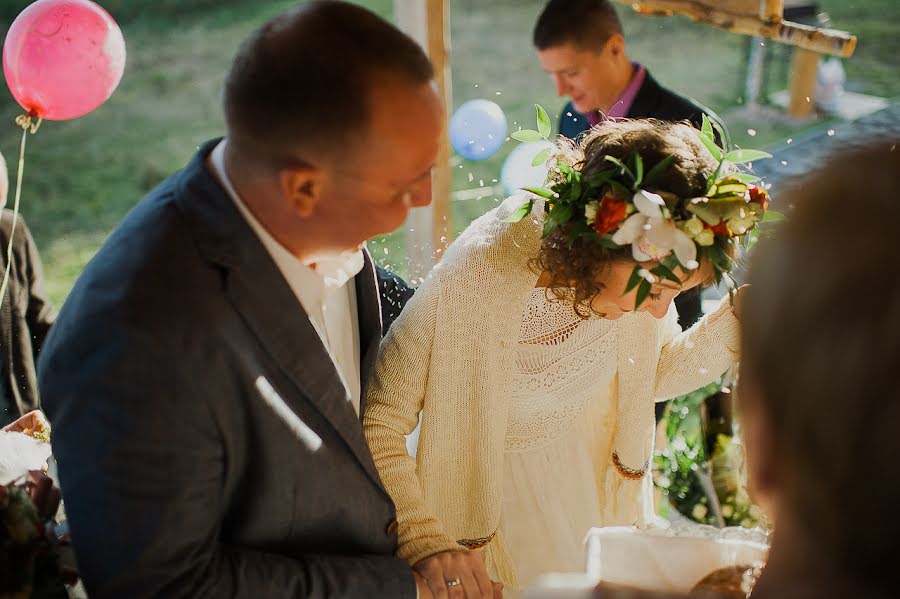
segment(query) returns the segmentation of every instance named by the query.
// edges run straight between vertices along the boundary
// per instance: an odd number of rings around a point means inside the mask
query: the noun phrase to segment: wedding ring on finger
[[[461,578],[457,577],[446,581],[446,585],[449,587],[453,587],[462,585],[462,581]]]

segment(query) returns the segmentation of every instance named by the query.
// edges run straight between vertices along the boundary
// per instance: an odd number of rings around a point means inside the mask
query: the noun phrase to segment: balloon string
[[[27,136],[29,132],[34,135],[40,127],[42,120],[40,116],[35,124],[32,117],[28,115],[19,115],[16,119],[16,124],[22,128],[23,132],[21,141],[16,182],[16,188],[13,211],[13,218],[7,250],[7,257],[6,266],[2,282],[0,285],[0,308],[6,296],[12,261],[14,236],[15,231],[18,219],[21,191],[24,167],[24,156]]]

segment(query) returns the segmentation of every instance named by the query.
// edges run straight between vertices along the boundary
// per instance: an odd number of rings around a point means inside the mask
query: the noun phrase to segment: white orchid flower
[[[633,202],[638,211],[629,217],[612,237],[612,241],[619,245],[631,244],[634,259],[639,262],[658,261],[674,252],[680,263],[688,269],[697,268],[696,247],[691,237],[677,227],[669,214],[664,201],[660,195],[644,190],[640,190],[633,195]]]

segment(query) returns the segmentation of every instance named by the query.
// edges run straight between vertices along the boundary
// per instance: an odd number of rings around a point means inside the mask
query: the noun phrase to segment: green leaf
[[[727,153],[724,157],[726,160],[734,164],[739,164],[772,157],[772,155],[764,151],[748,149],[738,149]]]
[[[556,194],[552,190],[542,187],[524,187],[523,190],[534,194],[544,198],[550,200],[556,199]]]
[[[702,120],[701,133],[705,136],[711,141],[715,141],[715,138],[711,121],[705,113],[702,113]]]
[[[591,176],[584,180],[586,185],[593,188],[598,187],[604,184],[610,180],[615,174],[613,171],[607,170],[608,171],[603,171],[595,175]]]
[[[660,263],[654,268],[650,272],[655,275],[661,279],[668,279],[678,284],[681,284],[681,279],[669,268]]]
[[[698,132],[698,137],[703,144],[713,157],[716,161],[721,161],[723,157],[723,152],[714,141],[701,132]]]
[[[640,155],[636,151],[633,155],[634,159],[634,163],[635,181],[634,183],[635,187],[639,187],[643,180],[644,172],[644,168],[643,161]]]
[[[786,216],[782,213],[776,211],[768,210],[763,217],[762,222],[777,222],[785,220]]]
[[[720,146],[724,149],[726,143],[727,137],[725,132],[722,126],[719,122],[715,120],[711,120],[712,125],[715,130],[719,136],[719,141],[724,145]]]
[[[544,164],[547,160],[551,152],[551,148],[546,148],[537,153],[533,159],[532,158],[531,166],[540,166]]]
[[[524,218],[531,212],[534,200],[530,200],[521,206],[515,211],[502,221],[504,222],[513,223],[521,221]]]
[[[728,175],[730,176],[728,177],[736,179],[746,184],[752,184],[761,180],[761,177],[747,173],[733,173]]]
[[[521,142],[527,142],[538,141],[545,138],[539,132],[534,130],[528,129],[524,129],[512,133],[511,136],[514,139]]]
[[[550,211],[548,219],[558,224],[563,224],[568,222],[571,218],[573,214],[573,208],[569,205],[555,205],[553,209]]]
[[[636,297],[635,306],[635,310],[639,309],[641,305],[647,298],[651,290],[651,284],[647,280],[642,278],[637,290]]]
[[[539,134],[545,139],[549,138],[552,128],[550,119],[544,108],[538,104],[534,104],[537,112],[537,125]]]
[[[657,177],[667,170],[674,160],[675,156],[674,155],[670,155],[657,163],[647,174],[644,178],[643,183],[646,186],[650,186],[653,184]]]
[[[635,176],[632,172],[622,161],[615,157],[609,155],[605,155],[604,159],[614,164],[620,168],[622,174],[627,174],[634,182]]]
[[[608,234],[601,236],[597,235],[594,231],[594,238],[597,243],[602,246],[611,249],[618,249],[624,247],[612,241],[612,234]]]
[[[610,180],[609,183],[614,196],[625,199],[630,199],[633,192],[618,182],[614,180]]]
[[[636,287],[640,282],[644,280],[639,273],[642,268],[640,265],[636,265],[633,270],[628,282],[624,293],[626,294]]]

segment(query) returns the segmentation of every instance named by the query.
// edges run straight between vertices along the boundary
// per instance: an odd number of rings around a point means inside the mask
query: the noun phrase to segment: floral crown
[[[704,196],[682,198],[655,185],[656,180],[670,167],[675,158],[671,154],[647,171],[641,155],[634,150],[624,161],[609,155],[603,156],[610,168],[586,177],[549,148],[542,150],[533,160],[532,165],[548,164],[549,174],[545,187],[522,188],[535,196],[507,218],[507,222],[517,222],[530,213],[535,202],[542,202],[545,215],[543,238],[565,224],[570,247],[581,237],[611,249],[620,249],[630,245],[636,262],[657,261],[652,270],[636,265],[627,285],[625,294],[637,287],[635,309],[649,296],[652,283],[666,279],[682,284],[675,269],[695,270],[704,257],[711,261],[717,282],[725,281],[730,292],[734,290],[732,248],[742,241],[749,248],[759,235],[757,224],[764,220],[779,220],[782,215],[768,210],[768,194],[763,187],[756,185],[760,178],[745,172],[729,172],[737,165],[772,156],[759,150],[741,149],[726,152],[716,144],[713,123],[704,115],[698,138],[719,164],[715,172],[708,177]],[[541,106],[535,104],[538,114],[538,130],[517,131],[512,137],[520,141],[549,140],[550,118]]]

